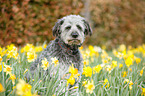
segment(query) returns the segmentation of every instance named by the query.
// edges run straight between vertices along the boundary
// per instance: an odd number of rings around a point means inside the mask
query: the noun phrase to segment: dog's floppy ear
[[[84,31],[85,35],[90,35],[91,37],[92,33],[92,30],[89,24],[86,20],[83,20],[84,24],[86,28],[85,29],[85,33]]]
[[[58,37],[59,36],[61,32],[60,28],[63,23],[64,23],[64,19],[59,19],[58,22],[56,22],[52,30],[53,34],[53,36]]]

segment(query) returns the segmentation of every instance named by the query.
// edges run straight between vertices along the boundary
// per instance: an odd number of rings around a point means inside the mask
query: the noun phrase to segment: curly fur
[[[59,67],[59,76],[61,77],[65,75],[68,71],[69,66],[72,65],[73,62],[74,66],[74,67],[78,69],[80,74],[82,73],[83,65],[82,63],[83,59],[79,50],[78,51],[78,47],[80,47],[84,41],[85,37],[85,35],[91,35],[92,33],[91,29],[89,25],[86,20],[82,17],[78,15],[68,15],[70,16],[62,17],[64,18],[58,20],[53,28],[53,34],[56,38],[56,39],[50,42],[47,47],[38,57],[32,64],[30,68],[30,72],[32,76],[39,70],[37,68],[38,64],[41,65],[41,61],[45,58],[50,62],[52,57],[56,57],[59,61],[60,66]],[[50,75],[50,77],[57,71],[52,68],[50,70],[48,67],[49,72],[52,72],[50,73],[46,73]],[[26,76],[27,80],[29,81],[30,79],[29,72]],[[73,33],[77,34],[77,37],[72,36],[72,32]],[[69,26],[70,28],[67,27]]]

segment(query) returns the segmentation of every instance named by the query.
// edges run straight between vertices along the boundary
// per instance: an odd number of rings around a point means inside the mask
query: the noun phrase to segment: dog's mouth
[[[71,45],[79,45],[81,41],[77,39],[70,39],[72,40],[68,40],[68,44]]]

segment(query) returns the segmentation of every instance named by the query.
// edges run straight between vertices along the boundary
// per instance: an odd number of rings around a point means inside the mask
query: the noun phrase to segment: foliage
[[[82,14],[80,13],[86,14],[85,12],[83,13],[83,9],[85,5],[85,1],[79,0],[9,0],[1,0],[0,3],[0,36],[0,40],[1,46],[5,46],[10,44],[13,43],[17,45],[23,45],[29,42],[30,43],[34,43],[39,42],[43,43],[43,41],[48,41],[48,42],[53,39],[52,32],[52,28],[57,20],[57,19],[61,18],[66,15],[75,14]],[[135,46],[139,45],[145,42],[145,22],[144,24],[145,20],[144,18],[145,14],[145,1],[143,0],[90,0],[90,5],[89,9],[90,11],[88,14],[90,14],[90,21],[88,21],[92,24],[93,34],[91,38],[87,39],[86,44],[96,44],[102,46],[102,45],[106,45],[109,49],[112,48],[117,47],[114,45],[123,44]]]
[[[143,46],[138,46],[137,48],[129,47],[128,48],[124,45],[120,45],[117,49],[113,49],[112,51],[106,51],[105,49],[95,46],[91,46],[91,45],[87,48],[85,48],[81,47],[80,50],[83,56],[84,62],[83,74],[81,74],[82,77],[80,81],[79,86],[80,87],[76,86],[73,88],[79,88],[79,92],[80,96],[136,96],[145,95],[145,73],[144,75],[145,70],[145,44],[141,45]],[[17,95],[26,96],[38,96],[36,95],[40,94],[43,96],[54,96],[59,94],[55,92],[57,90],[56,86],[59,85],[60,79],[59,81],[58,73],[56,73],[56,74],[53,78],[49,79],[49,76],[43,76],[39,79],[38,75],[34,75],[34,79],[31,79],[29,83],[26,83],[25,74],[25,73],[30,71],[29,68],[31,64],[34,60],[35,55],[38,56],[41,51],[45,48],[46,48],[46,43],[41,46],[35,46],[32,44],[28,44],[21,48],[14,47],[16,46],[12,44],[6,47],[0,48],[0,95],[5,96],[9,95],[14,96],[19,96]],[[73,85],[75,81],[74,78],[78,79],[80,75],[77,68],[74,68],[73,64],[68,68],[69,72],[71,75],[69,79],[65,79],[67,80],[66,84],[62,84],[59,88],[60,93],[64,87],[65,89],[69,83],[70,84]],[[44,58],[42,66],[38,66],[38,71],[42,70],[41,71],[45,70],[44,67],[48,68],[49,67],[51,68],[52,65],[57,66],[59,66],[59,62],[56,58],[52,58],[53,64],[51,64]],[[27,53],[34,53],[33,56],[28,56],[31,55]],[[43,72],[40,74],[43,75]],[[45,79],[45,82],[42,81]],[[68,74],[65,75],[68,76]],[[31,57],[33,58],[28,58]]]
[[[91,0],[90,9],[90,19],[92,20],[93,34],[92,39],[91,37],[88,41],[88,43],[93,42],[93,44],[102,45],[106,45],[108,48],[117,47],[114,45],[123,44],[136,46],[142,44],[144,41],[145,43],[145,22],[144,15],[145,17],[145,4],[144,0]]]
[[[53,39],[52,32],[52,28],[57,20],[58,19],[66,15],[71,14],[79,14],[83,6],[81,0],[0,0],[0,42],[1,46],[5,46],[10,44],[13,43],[17,45],[22,45],[28,43],[28,42],[31,43],[41,42],[41,43],[46,40],[49,41]]]

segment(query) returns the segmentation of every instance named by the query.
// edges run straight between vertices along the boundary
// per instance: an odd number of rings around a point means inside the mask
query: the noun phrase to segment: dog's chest
[[[83,60],[81,55],[79,51],[78,52],[77,54],[73,55],[69,54],[62,49],[55,43],[54,42],[53,40],[51,44],[47,46],[47,49],[43,52],[43,56],[47,58],[47,60],[51,62],[51,58],[52,58],[56,57],[59,61],[59,65],[58,67],[54,68],[56,67],[50,69],[53,74],[57,72],[59,70],[59,75],[60,73],[61,77],[67,73],[68,73],[69,67],[70,66],[73,64],[76,69],[77,67],[78,71],[82,69],[81,64],[82,66],[82,60]],[[59,66],[59,69],[58,68]]]

